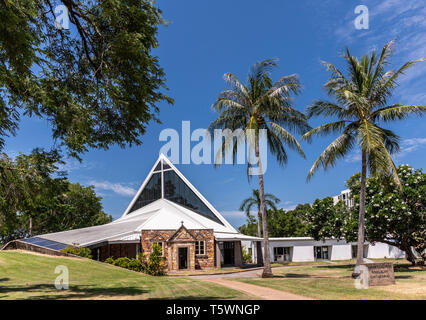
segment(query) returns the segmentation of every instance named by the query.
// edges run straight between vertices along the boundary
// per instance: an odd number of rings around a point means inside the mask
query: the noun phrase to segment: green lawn
[[[253,298],[240,292],[212,283],[180,277],[154,277],[112,266],[104,263],[83,259],[56,257],[13,251],[1,251],[0,256],[0,299],[227,299],[249,299]],[[70,286],[69,290],[56,290],[54,283],[57,276],[54,272],[57,265],[68,266]]]
[[[317,299],[413,299],[426,300],[426,268],[412,267],[404,260],[388,260],[385,261],[392,261],[395,265],[395,272],[396,284],[390,286],[372,287],[367,290],[363,289],[356,289],[351,274],[353,270],[353,261],[348,262],[330,263],[325,264],[323,263],[289,266],[278,270],[273,268],[275,278],[269,279],[232,279],[234,280],[253,284],[289,292]]]

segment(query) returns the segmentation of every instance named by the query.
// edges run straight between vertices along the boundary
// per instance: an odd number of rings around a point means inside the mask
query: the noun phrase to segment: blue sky
[[[228,88],[222,78],[224,73],[231,72],[244,81],[251,65],[258,61],[269,58],[279,58],[279,66],[272,74],[274,80],[281,76],[297,73],[303,85],[303,92],[295,101],[295,107],[301,111],[315,99],[326,98],[322,86],[329,76],[320,62],[324,60],[342,67],[341,53],[347,45],[353,54],[358,56],[395,39],[396,47],[392,68],[398,67],[407,60],[426,57],[426,1],[360,1],[314,0],[284,1],[280,0],[184,1],[158,0],[157,4],[163,11],[163,16],[171,24],[160,28],[159,37],[160,47],[154,51],[167,75],[168,94],[175,99],[175,105],[160,104],[162,125],[151,123],[140,147],[122,149],[114,146],[107,151],[91,150],[83,156],[82,164],[70,158],[64,169],[68,170],[71,181],[94,186],[103,199],[104,210],[115,218],[121,215],[151,168],[163,143],[159,141],[159,133],[167,127],[181,132],[181,121],[191,120],[191,129],[206,128],[215,117],[211,107],[218,93]],[[344,188],[344,180],[360,170],[359,153],[355,152],[326,173],[319,171],[308,184],[305,179],[308,171],[318,155],[336,137],[330,136],[316,140],[312,145],[302,144],[307,157],[306,161],[289,150],[289,164],[280,168],[270,155],[268,158],[268,167],[265,177],[265,190],[281,199],[280,206],[289,210],[299,203],[311,202],[315,199],[337,194]],[[241,201],[250,194],[252,188],[257,188],[257,178],[248,183],[245,165],[214,167],[210,165],[181,165],[177,166],[209,201],[236,227],[245,222],[244,215],[237,211]],[[401,136],[402,152],[394,157],[396,164],[408,163],[415,167],[424,167],[426,155],[426,130],[423,119],[414,118],[387,126]],[[6,151],[12,155],[22,152],[29,153],[33,147],[49,147],[53,145],[48,124],[45,120],[24,118],[17,136],[7,139]],[[407,71],[390,103],[399,102],[406,104],[426,104],[426,61]],[[354,25],[355,16],[354,9],[361,3],[369,8],[369,30],[357,30]],[[320,125],[324,119],[318,118],[311,121],[312,126]]]

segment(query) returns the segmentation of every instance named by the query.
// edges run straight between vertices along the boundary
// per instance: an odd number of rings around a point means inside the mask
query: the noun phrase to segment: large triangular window
[[[169,170],[164,172],[164,197],[167,199],[194,211],[205,217],[210,219],[222,225],[222,223],[217,217],[204,203],[189,187],[173,170]]]
[[[161,186],[161,172],[153,173],[153,174],[143,190],[132,207],[129,212],[132,212],[141,208],[161,198],[162,197]]]
[[[159,161],[155,168],[151,177],[139,196],[129,211],[130,213],[143,207],[163,197],[166,199],[176,203],[193,211],[201,215],[222,225],[224,225],[220,220],[197,195],[179,176],[165,161]],[[164,183],[161,182],[164,178]],[[162,193],[162,187],[164,188]]]

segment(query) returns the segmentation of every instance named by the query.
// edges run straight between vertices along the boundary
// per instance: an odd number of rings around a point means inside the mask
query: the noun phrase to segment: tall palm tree
[[[261,227],[261,201],[260,194],[258,189],[252,189],[252,196],[243,200],[243,201],[240,207],[240,211],[244,211],[249,218],[251,215],[251,211],[255,206],[258,214],[257,221],[257,236],[260,237],[262,236]],[[281,201],[277,197],[271,194],[267,193],[264,195],[265,199],[265,203],[266,209],[271,209],[275,211],[277,210],[276,205]]]
[[[404,119],[412,113],[420,115],[426,110],[426,106],[406,105],[396,104],[388,105],[388,101],[397,85],[397,79],[409,68],[422,59],[407,62],[396,71],[384,71],[393,52],[393,40],[382,48],[380,56],[374,51],[369,55],[365,55],[359,60],[351,54],[348,48],[344,55],[348,72],[347,77],[336,67],[330,63],[324,62],[331,75],[329,80],[324,86],[330,96],[335,98],[337,103],[326,101],[316,101],[308,107],[308,118],[321,115],[333,117],[336,121],[325,124],[313,129],[302,136],[302,138],[310,141],[313,136],[339,132],[340,134],[322,153],[314,163],[308,175],[308,181],[320,166],[325,170],[334,166],[337,160],[347,155],[357,145],[361,152],[361,185],[359,209],[358,242],[356,267],[353,276],[357,275],[360,265],[363,261],[363,252],[365,225],[365,194],[367,171],[367,167],[371,175],[380,177],[387,174],[391,175],[399,187],[402,188],[396,168],[392,160],[391,155],[399,150],[399,137],[391,130],[383,128],[378,124]]]
[[[219,114],[218,118],[210,124],[210,131],[217,129],[231,129],[224,130],[225,140],[222,145],[222,155],[219,149],[216,156],[221,156],[227,152],[232,152],[234,164],[238,148],[242,145],[237,143],[233,146],[226,141],[233,141],[232,131],[239,129],[248,137],[254,132],[254,139],[247,139],[250,148],[255,149],[256,162],[258,170],[258,176],[264,243],[264,269],[261,277],[268,277],[272,276],[270,261],[268,233],[262,164],[260,159],[259,142],[259,134],[261,129],[266,130],[266,136],[269,150],[277,159],[280,164],[285,164],[288,159],[285,144],[305,158],[305,155],[297,140],[290,132],[302,134],[311,128],[307,124],[306,116],[292,107],[291,95],[298,95],[302,88],[296,75],[283,76],[273,84],[270,75],[272,68],[277,66],[277,59],[269,59],[256,63],[250,70],[246,84],[241,83],[236,76],[231,73],[226,73],[223,78],[231,86],[231,90],[224,91],[220,93],[213,107]]]

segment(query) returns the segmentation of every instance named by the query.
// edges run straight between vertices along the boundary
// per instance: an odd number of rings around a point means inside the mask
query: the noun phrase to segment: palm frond
[[[373,92],[371,93],[370,100],[375,102],[379,105],[383,105],[388,97],[392,94],[392,90],[398,85],[396,81],[399,77],[405,73],[405,71],[413,66],[417,63],[426,60],[422,58],[423,59],[413,60],[407,62],[395,72],[390,72],[386,73],[383,79],[379,80]]]
[[[347,133],[343,133],[336,139],[325,149],[314,163],[309,172],[307,178],[308,182],[312,178],[313,174],[322,166],[325,171],[330,167],[334,166],[337,160],[344,157],[352,148],[354,144],[354,140],[353,136]]]
[[[313,129],[306,133],[300,139],[305,140],[309,142],[312,142],[312,137],[316,135],[321,136],[326,135],[330,133],[339,132],[343,130],[345,128],[348,121],[346,120],[342,120],[340,121],[334,122],[322,125],[318,127]]]
[[[368,163],[370,174],[374,176],[379,178],[388,176],[390,174],[397,185],[402,190],[402,184],[399,177],[396,167],[387,149],[383,143],[379,147],[371,151],[368,155]]]
[[[270,126],[271,130],[272,131],[278,136],[279,136],[281,141],[282,141],[286,144],[292,149],[296,151],[304,158],[306,158],[306,157],[300,145],[295,137],[289,133],[289,132],[279,125],[273,122],[270,122]]]
[[[371,119],[374,120],[388,122],[388,121],[401,120],[411,115],[411,114],[415,114],[421,117],[425,111],[426,113],[426,106],[418,106],[414,105],[402,106],[398,104],[382,108],[375,111],[371,114]]]
[[[322,101],[318,100],[316,101],[315,101],[309,106],[306,108],[307,117],[310,118],[314,116],[318,116],[322,115],[327,116],[336,116],[341,119],[345,113],[345,109],[333,103],[326,101]]]

